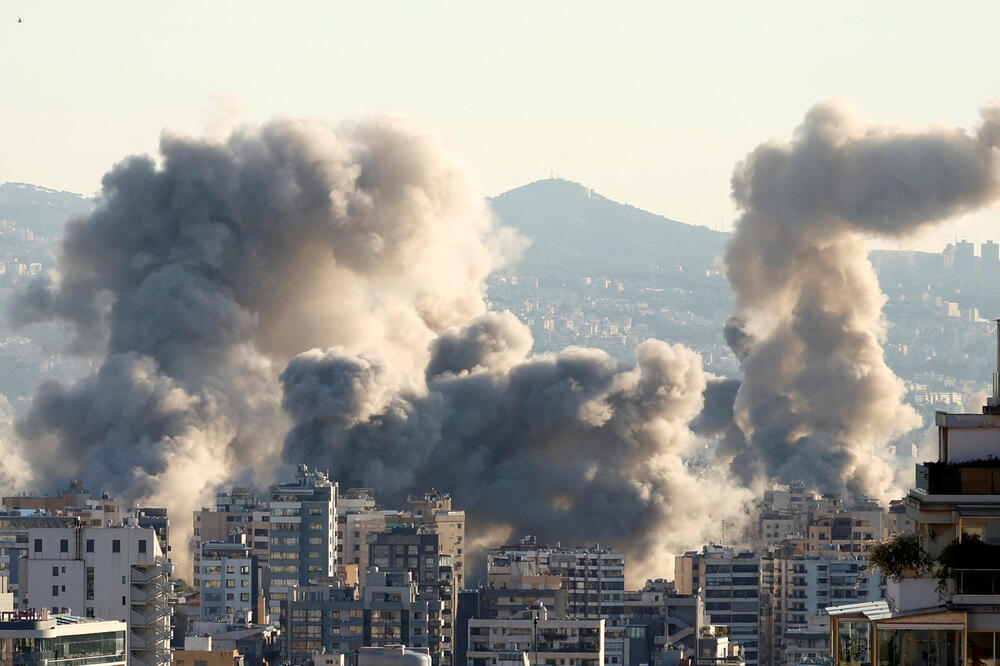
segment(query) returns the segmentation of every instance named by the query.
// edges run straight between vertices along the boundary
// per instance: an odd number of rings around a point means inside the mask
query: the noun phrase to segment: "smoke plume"
[[[682,346],[649,339],[638,347],[635,367],[625,366],[598,349],[569,348],[559,353],[527,357],[531,335],[513,315],[490,313],[465,326],[445,331],[432,345],[425,386],[401,384],[382,360],[337,348],[298,355],[283,374],[286,407],[296,424],[284,443],[287,460],[311,460],[335,467],[343,481],[371,486],[401,498],[407,491],[432,486],[449,490],[470,514],[469,527],[476,532],[534,534],[575,544],[594,540],[621,548],[629,555],[630,579],[660,572],[672,552],[718,538],[723,516],[738,517],[747,493],[732,488],[722,473],[691,468],[685,460],[696,441],[687,423],[700,411],[707,380],[698,355]]]
[[[279,460],[281,442],[288,427],[277,377],[292,356],[310,348],[340,345],[360,354],[374,351],[404,377],[424,372],[430,342],[442,331],[484,313],[483,279],[518,242],[511,232],[495,228],[483,199],[462,169],[431,136],[398,119],[380,118],[336,130],[317,122],[288,119],[236,130],[224,143],[164,134],[159,164],[149,157],[129,157],[104,176],[101,203],[91,215],[68,222],[58,256],[57,273],[30,285],[11,308],[12,320],[21,324],[53,320],[67,321],[75,332],[75,348],[97,354],[103,361],[97,374],[73,385],[43,384],[19,430],[25,455],[41,480],[80,478],[93,488],[111,490],[131,501],[167,504],[176,526],[189,529],[190,515],[222,481],[252,468],[263,483]]]
[[[727,452],[741,470],[754,469],[759,482],[804,480],[825,491],[848,491],[879,496],[892,492],[893,471],[883,455],[888,440],[921,424],[915,411],[903,403],[904,385],[885,364],[881,344],[886,331],[880,311],[885,300],[866,254],[865,235],[893,237],[911,233],[921,226],[989,204],[998,196],[997,147],[1000,142],[1000,105],[986,107],[978,133],[939,127],[911,129],[877,125],[843,102],[829,102],[812,108],[790,142],[765,143],[754,150],[736,169],[732,179],[733,197],[743,212],[724,256],[725,267],[736,296],[736,311],[727,325],[726,338],[742,363],[745,378],[735,398],[735,418],[748,440],[743,450]]]

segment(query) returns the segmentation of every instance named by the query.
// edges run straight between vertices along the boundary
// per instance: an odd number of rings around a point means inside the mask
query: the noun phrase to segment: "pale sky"
[[[763,139],[787,137],[811,104],[834,96],[848,99],[881,121],[908,124],[937,123],[973,127],[983,104],[1000,94],[1000,74],[996,59],[1000,12],[998,2],[822,2],[805,0],[761,2],[449,2],[145,2],[0,0],[0,181],[24,181],[90,195],[109,166],[128,153],[154,152],[162,128],[201,134],[223,108],[240,108],[244,120],[259,122],[282,112],[337,121],[376,112],[404,113],[436,131],[477,172],[487,196],[555,173],[585,184],[614,199],[690,223],[729,229],[735,218],[728,186],[732,165]],[[966,221],[947,223],[910,245],[937,250],[956,236],[977,240],[1000,237],[1000,211],[992,210]]]

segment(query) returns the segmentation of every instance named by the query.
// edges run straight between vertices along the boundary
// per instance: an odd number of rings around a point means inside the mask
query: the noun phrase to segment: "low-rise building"
[[[467,658],[469,666],[522,666],[526,663],[532,666],[547,665],[570,666],[599,666],[604,663],[604,619],[549,619],[547,611],[543,606],[537,606],[526,612],[526,617],[514,619],[470,619],[468,625],[468,643]]]
[[[244,666],[244,658],[237,650],[225,649],[213,649],[213,642],[212,636],[186,636],[183,650],[173,650],[172,666]]]
[[[125,622],[118,620],[98,620],[66,615],[51,614],[45,609],[0,613],[0,663],[22,666],[43,666],[48,663],[60,666],[124,666],[131,663],[127,646],[127,628]]]

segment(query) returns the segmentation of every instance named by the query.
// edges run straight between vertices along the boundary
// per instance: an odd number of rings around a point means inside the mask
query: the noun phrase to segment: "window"
[[[115,553],[120,553],[121,551],[121,543],[119,539],[116,539],[112,540],[112,552]]]
[[[55,597],[59,595],[59,586],[57,585],[53,585],[52,588],[52,596]]]
[[[147,551],[147,541],[143,539],[138,541],[138,552],[141,553],[146,553]]]
[[[36,538],[35,540],[34,538],[34,552],[39,553],[43,552],[42,551],[42,539],[40,539]]]
[[[68,553],[69,549],[69,539],[60,539],[60,553]]]
[[[52,574],[54,577],[59,575],[59,567],[57,566],[53,566],[52,569]]]
[[[124,594],[122,597],[121,605],[124,606],[126,605],[126,597]]]
[[[86,542],[86,552],[89,553],[93,553],[94,551],[94,540],[92,539],[87,539]]]

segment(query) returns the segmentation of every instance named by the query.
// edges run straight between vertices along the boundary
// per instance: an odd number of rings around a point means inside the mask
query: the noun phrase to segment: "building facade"
[[[28,531],[29,548],[27,557],[20,560],[21,593],[19,603],[22,610],[37,608],[58,609],[64,613],[125,622],[128,628],[129,666],[163,665],[170,663],[170,618],[169,595],[171,566],[161,550],[156,533],[150,528],[120,526],[113,527],[33,528]]]

